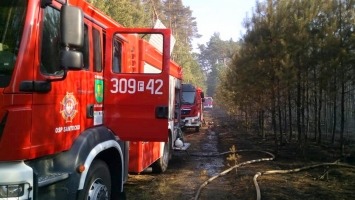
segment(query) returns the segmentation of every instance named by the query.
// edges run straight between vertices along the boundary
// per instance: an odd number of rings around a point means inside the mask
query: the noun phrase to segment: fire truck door
[[[169,92],[169,80],[170,42],[170,30],[166,29],[149,29],[141,28],[137,29],[125,28],[114,28],[106,30],[106,48],[104,78],[105,82],[104,93],[104,122],[114,133],[118,135],[120,139],[130,141],[167,141],[168,137],[168,114]],[[114,51],[116,38],[122,34],[122,42],[130,43],[134,43],[135,41],[123,41],[125,38],[132,40],[132,37],[124,37],[133,33],[136,38],[143,34],[159,34],[163,35],[164,45],[163,52],[163,56],[157,56],[160,60],[162,70],[158,73],[127,73],[123,71],[120,73],[114,73],[117,67],[114,64],[117,58]],[[126,62],[134,56],[129,53],[130,58],[121,54],[119,59],[127,59],[120,62],[127,65],[132,64],[132,62]],[[139,53],[145,53],[142,49]],[[121,51],[128,51],[127,48]]]

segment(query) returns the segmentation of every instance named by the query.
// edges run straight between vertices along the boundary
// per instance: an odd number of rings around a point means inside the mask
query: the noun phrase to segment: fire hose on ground
[[[253,180],[257,195],[257,200],[259,200],[261,199],[261,195],[259,186],[257,180],[258,177],[262,175],[275,174],[280,174],[293,173],[302,171],[319,167],[326,166],[335,166],[342,167],[351,168],[355,169],[355,166],[350,165],[342,163],[338,162],[340,161],[334,161],[336,162],[328,163],[324,163],[316,164],[299,168],[297,168],[286,170],[272,170],[261,172],[257,172],[254,176]]]
[[[199,156],[208,157],[219,156],[232,153],[247,152],[261,152],[270,155],[270,157],[251,160],[240,163],[233,166],[210,178],[201,184],[198,190],[195,195],[195,200],[198,200],[199,197],[202,189],[207,185],[217,178],[225,175],[234,169],[235,169],[242,166],[254,163],[266,161],[270,161],[275,159],[275,155],[271,153],[266,151],[256,150],[239,150],[234,152],[232,151],[225,152],[221,153],[207,154],[188,154],[191,156]],[[259,200],[261,199],[261,195],[260,188],[257,181],[257,178],[262,175],[277,174],[282,174],[299,172],[301,171],[319,167],[326,166],[336,166],[350,168],[355,169],[355,166],[347,164],[341,163],[338,161],[334,161],[336,162],[328,163],[324,163],[307,166],[299,168],[292,169],[286,170],[271,170],[262,172],[258,172],[254,175],[253,180],[256,191],[257,197],[256,199]]]

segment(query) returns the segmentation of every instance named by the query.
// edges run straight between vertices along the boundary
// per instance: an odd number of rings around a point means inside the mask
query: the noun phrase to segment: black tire
[[[195,132],[199,132],[200,131],[200,127],[198,126],[196,127],[195,128]]]
[[[111,181],[110,172],[108,167],[106,163],[100,160],[95,160],[90,167],[85,181],[84,188],[81,192],[78,199],[83,200],[110,200],[111,196]]]
[[[166,171],[167,170],[169,161],[171,157],[172,151],[171,138],[169,135],[167,143],[165,141],[164,148],[163,156],[156,161],[152,164],[152,169],[153,173],[162,173]]]

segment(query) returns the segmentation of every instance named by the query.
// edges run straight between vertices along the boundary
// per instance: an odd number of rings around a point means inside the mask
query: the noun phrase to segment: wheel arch
[[[85,169],[81,174],[78,187],[78,190],[82,190],[84,188],[84,184],[87,177],[87,174],[90,168],[90,167],[94,160],[99,159],[103,161],[108,165],[111,175],[113,185],[119,186],[120,191],[122,191],[123,187],[124,173],[124,166],[123,153],[121,148],[117,142],[113,140],[110,140],[103,142],[96,145],[90,152],[84,163]]]
[[[70,183],[71,187],[76,188],[78,191],[83,189],[85,181],[89,169],[92,163],[96,159],[100,159],[104,161],[108,166],[110,170],[110,173],[115,173],[112,175],[117,175],[113,181],[118,181],[113,185],[118,185],[122,191],[123,187],[125,168],[125,157],[126,143],[114,135],[113,132],[106,127],[102,126],[94,127],[86,130],[77,138],[69,151],[65,152],[56,158],[55,159],[55,163],[57,163],[57,167],[65,170],[74,173],[71,173]],[[84,171],[81,173],[78,172],[78,166],[83,166],[85,167]]]

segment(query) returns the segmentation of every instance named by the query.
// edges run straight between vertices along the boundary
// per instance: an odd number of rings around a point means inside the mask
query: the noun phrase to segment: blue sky
[[[203,35],[201,38],[194,40],[194,45],[199,44],[206,44],[210,38],[215,32],[219,32],[222,40],[228,40],[231,38],[235,41],[237,41],[245,31],[242,24],[247,15],[250,17],[252,12],[252,10],[255,6],[255,0],[182,0],[184,6],[189,6],[192,11],[192,16],[196,18],[197,25],[199,34]]]

